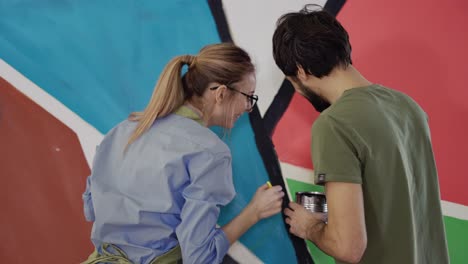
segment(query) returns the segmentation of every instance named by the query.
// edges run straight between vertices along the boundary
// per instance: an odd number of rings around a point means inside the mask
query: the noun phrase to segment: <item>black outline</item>
[[[278,91],[269,107],[265,113],[263,120],[264,120],[264,125],[266,133],[270,138],[274,133],[274,131],[278,123],[289,106],[295,92],[294,88],[290,82],[285,78]]]
[[[287,109],[294,95],[294,89],[289,81],[285,79],[265,114],[263,119],[256,104],[249,116],[255,137],[256,144],[263,161],[272,185],[281,185],[285,190],[285,183],[282,175],[278,157],[271,137],[276,126]],[[221,0],[207,0],[211,11],[214,18],[219,35],[222,42],[233,42]],[[297,263],[304,264],[315,264],[308,250],[305,240],[293,235],[288,232],[296,254]],[[328,0],[323,8],[336,16],[347,0]],[[282,207],[286,208],[290,202],[288,196],[285,196]],[[228,256],[227,257],[229,263],[236,263],[233,259]],[[283,220],[285,218],[284,212],[282,213]],[[285,226],[288,231],[288,227],[285,222]]]
[[[221,0],[208,0],[208,3],[212,14],[215,21],[218,33],[220,38],[222,42],[233,42],[226,17],[224,11],[223,7],[222,2]]]
[[[331,0],[327,1],[324,7],[324,9],[336,17],[337,16],[339,12],[343,7],[346,2],[346,0]]]

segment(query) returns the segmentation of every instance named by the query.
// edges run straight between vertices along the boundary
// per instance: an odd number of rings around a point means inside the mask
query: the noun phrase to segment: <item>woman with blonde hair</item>
[[[86,220],[93,222],[91,238],[96,250],[84,263],[204,263],[220,263],[226,254],[230,245],[258,221],[278,213],[281,209],[283,193],[281,186],[260,186],[250,202],[241,213],[224,226],[216,227],[221,206],[228,204],[236,196],[232,179],[231,154],[226,144],[207,127],[217,125],[230,130],[242,113],[251,111],[258,98],[254,93],[256,84],[254,67],[248,54],[236,45],[223,43],[205,46],[197,56],[186,55],[173,58],[167,65],[160,76],[148,106],[143,112],[132,113],[128,119],[120,123],[107,134],[97,150],[91,175],[87,178],[87,186],[83,197]],[[181,72],[184,65],[189,66],[187,71],[182,77]]]

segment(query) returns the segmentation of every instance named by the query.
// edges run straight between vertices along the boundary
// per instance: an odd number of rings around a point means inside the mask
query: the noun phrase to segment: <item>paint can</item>
[[[320,192],[296,192],[296,203],[300,204],[305,207],[308,211],[315,213],[327,213],[328,211],[327,205],[326,198],[325,194]]]

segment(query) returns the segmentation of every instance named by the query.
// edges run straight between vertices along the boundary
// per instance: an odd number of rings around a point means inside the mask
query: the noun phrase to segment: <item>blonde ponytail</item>
[[[181,106],[184,102],[185,98],[185,94],[182,82],[181,72],[182,68],[186,64],[190,66],[194,63],[195,57],[190,55],[185,55],[176,57],[167,64],[160,76],[149,103],[143,112],[134,112],[129,116],[129,120],[134,121],[138,121],[138,125],[130,137],[126,146],[125,149],[136,140],[152,126],[156,119],[167,116]]]
[[[229,84],[234,84],[239,81],[248,73],[253,73],[255,69],[251,61],[250,57],[245,51],[231,43],[220,43],[206,46],[202,48],[197,56],[186,55],[176,57],[169,62],[161,74],[149,103],[143,112],[134,112],[129,117],[129,121],[137,121],[138,123],[128,141],[124,151],[153,125],[156,119],[164,117],[172,113],[183,104],[185,100],[189,100],[195,97],[202,97],[205,92],[209,87],[210,83]],[[188,65],[189,68],[182,80],[181,72],[183,65]]]

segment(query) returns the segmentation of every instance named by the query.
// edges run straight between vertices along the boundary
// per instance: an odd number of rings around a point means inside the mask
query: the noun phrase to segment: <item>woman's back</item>
[[[186,215],[181,215],[182,208],[186,200],[206,200],[221,205],[227,204],[234,196],[230,164],[231,157],[228,147],[209,129],[188,118],[173,113],[165,118],[158,119],[148,131],[124,151],[131,133],[135,130],[137,122],[123,121],[108,133],[97,150],[88,191],[84,194],[87,217],[94,222],[91,238],[97,249],[103,242],[114,244],[124,251],[134,263],[147,263],[157,256],[178,245],[186,232],[194,233],[193,228],[201,228],[190,225],[190,218],[197,217],[194,212],[186,211]],[[202,191],[192,185],[204,181]],[[207,233],[199,235],[205,238],[216,235]],[[205,224],[212,225],[212,221],[208,220]],[[188,219],[181,225],[182,218]],[[215,172],[205,173],[215,168]],[[223,166],[215,165],[222,162]]]
[[[221,263],[230,246],[255,223],[280,212],[283,194],[281,186],[268,187],[267,183],[259,187],[252,199],[242,211],[228,223],[221,227],[216,226],[221,208],[234,198],[235,192],[232,179],[231,154],[227,146],[207,127],[218,126],[231,129],[236,121],[243,113],[251,111],[259,97],[254,94],[256,83],[254,67],[248,54],[243,50],[230,43],[221,43],[203,47],[197,56],[187,55],[177,56],[168,63],[159,77],[151,98],[144,111],[131,113],[129,120],[122,122],[107,134],[97,151],[91,176],[87,180],[87,187],[83,195],[85,215],[88,221],[94,222],[91,237],[96,249],[84,263],[141,263],[146,264],[183,262],[187,264],[194,263]],[[183,66],[188,66],[187,71],[182,75]]]

